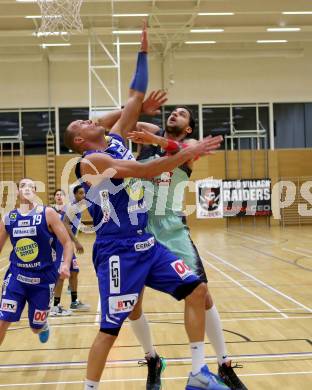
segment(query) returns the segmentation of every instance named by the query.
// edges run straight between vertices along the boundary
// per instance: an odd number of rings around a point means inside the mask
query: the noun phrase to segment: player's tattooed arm
[[[5,227],[4,223],[2,219],[0,219],[0,252],[1,252],[6,241],[8,237],[8,234],[5,228]]]
[[[72,242],[68,233],[63,223],[60,219],[58,213],[53,209],[47,206],[46,211],[46,218],[49,229],[51,231],[55,234],[57,238],[60,242],[63,247],[63,255],[64,261],[61,266],[60,273],[60,278],[69,278],[70,274],[70,266],[73,256],[73,249]]]

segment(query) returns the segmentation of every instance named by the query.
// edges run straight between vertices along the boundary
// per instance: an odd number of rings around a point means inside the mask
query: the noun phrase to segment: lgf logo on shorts
[[[190,276],[190,275],[194,275],[194,274],[190,267],[188,265],[187,266],[183,260],[177,260],[171,263],[171,265],[172,267],[181,278],[183,280]]]
[[[44,311],[36,309],[34,313],[33,322],[35,324],[44,324],[46,322],[48,315],[49,311],[48,310]]]
[[[121,296],[117,296],[109,297],[109,313],[111,314],[122,313],[131,312],[136,303],[138,299],[138,295],[137,293],[135,294],[130,294]]]
[[[7,299],[2,299],[1,304],[1,310],[7,312],[16,313],[17,309],[17,301],[15,301]]]

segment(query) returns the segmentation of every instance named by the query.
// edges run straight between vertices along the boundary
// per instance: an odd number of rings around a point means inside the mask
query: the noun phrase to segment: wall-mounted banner
[[[197,218],[218,218],[240,216],[272,216],[271,199],[271,179],[252,179],[230,180],[225,180],[211,179],[207,178],[202,180],[196,181]]]
[[[205,179],[203,180],[196,181],[196,192],[197,214],[197,218],[222,218],[223,216],[222,188],[222,180]]]
[[[242,179],[240,180],[223,180],[222,186],[223,188],[223,217],[242,216],[268,216],[272,215],[271,202],[271,179]]]

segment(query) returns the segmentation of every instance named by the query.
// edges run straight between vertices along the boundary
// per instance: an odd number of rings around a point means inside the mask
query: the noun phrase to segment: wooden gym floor
[[[192,236],[202,256],[209,279],[209,286],[220,313],[229,352],[233,357],[233,361],[244,365],[237,371],[250,390],[289,389],[307,390],[312,388],[312,343],[311,339],[312,325],[312,227],[266,228],[233,228],[227,229],[192,230]],[[48,344],[41,345],[29,329],[26,311],[20,322],[12,326],[0,350],[0,387],[11,389],[82,389],[88,351],[98,329],[98,292],[96,279],[90,257],[93,236],[85,235],[80,237],[86,249],[85,254],[79,258],[81,267],[79,297],[82,301],[90,303],[92,308],[90,313],[77,313],[70,317],[49,319],[53,330]],[[183,390],[190,367],[190,355],[186,336],[183,325],[183,303],[179,303],[163,294],[147,289],[144,304],[145,311],[150,322],[158,352],[167,358],[168,367],[164,373],[163,390]],[[142,358],[142,352],[126,321],[110,357],[107,368],[102,378],[101,389],[118,390],[145,390],[146,367],[139,367],[137,361]],[[213,350],[207,340],[206,350],[207,362],[215,373],[217,368]],[[7,244],[0,258],[0,274],[1,280],[7,267],[7,255],[10,248]],[[70,297],[64,290],[61,303],[67,308],[70,303]]]

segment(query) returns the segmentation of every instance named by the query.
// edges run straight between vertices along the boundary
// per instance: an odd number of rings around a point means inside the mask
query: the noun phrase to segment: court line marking
[[[289,317],[284,313],[283,313],[277,308],[264,299],[254,292],[237,281],[214,265],[210,263],[205,259],[203,259],[207,265],[215,270],[221,274],[225,277],[232,281],[233,283],[237,285],[243,290],[247,292],[259,300],[264,304],[272,309],[276,312],[280,314],[282,317],[287,318]]]
[[[296,249],[300,249],[299,250],[307,252],[312,254],[312,251],[308,249],[299,247],[296,247]]]
[[[73,384],[83,384],[85,381],[55,381],[53,382],[33,382],[25,383],[5,384],[1,384],[0,387],[11,387],[15,386],[22,387],[31,385],[32,386],[50,385]],[[278,372],[260,373],[244,374],[240,374],[240,377],[249,377],[268,376],[272,376],[295,375],[307,375],[312,374],[312,371],[294,371],[292,372]],[[146,382],[146,377],[144,378],[130,378],[114,379],[100,380],[100,383],[107,383],[130,382]],[[162,380],[167,381],[180,380],[184,380],[189,378],[186,376],[179,376],[175,377],[162,377]]]
[[[275,240],[267,239],[263,237],[255,236],[249,233],[243,232],[238,232],[234,230],[228,230],[228,233],[237,235],[241,238],[243,239],[244,238],[259,242],[260,243],[271,243],[275,245],[281,244],[280,243],[280,241]]]
[[[6,364],[0,365],[0,370],[3,370],[19,368],[36,368],[59,367],[83,367],[87,365],[87,361],[82,361],[72,362],[60,362],[40,363],[18,364],[19,363],[11,364]],[[235,355],[231,355],[232,359],[246,361],[244,360],[262,359],[266,360],[271,359],[276,359],[293,357],[312,357],[312,352],[293,352],[295,353],[269,354],[257,354]],[[106,366],[112,367],[120,365],[137,365],[137,363],[140,358],[135,359],[121,360],[117,360],[107,361]],[[166,358],[166,361],[173,363],[191,363],[192,360],[191,357],[184,357],[182,358]],[[211,362],[216,363],[216,356],[206,356],[205,359],[206,362]]]
[[[297,251],[295,250],[282,247],[280,248],[284,251],[285,251],[299,255],[309,258],[312,256],[310,255],[309,255],[306,253],[300,252],[302,251]]]
[[[286,318],[280,317],[269,317],[235,318],[229,318],[221,319],[222,322],[227,322],[248,321],[260,321],[291,320],[295,320],[299,319],[301,320],[312,319],[312,316],[308,315],[304,315],[306,316],[294,316]],[[98,324],[87,324],[73,323],[71,324],[64,324],[52,325],[52,328],[71,328],[71,329],[79,327],[95,327],[100,325]],[[20,330],[27,330],[28,332],[28,326],[27,329],[23,327],[22,328],[18,327],[11,327],[10,326],[9,331]],[[158,325],[163,323],[161,322],[150,322],[150,325],[153,326]],[[130,326],[129,322],[125,322],[124,321],[123,326]],[[183,322],[179,323],[177,324],[179,325],[183,325]]]
[[[211,252],[206,250],[206,253],[213,257],[220,262],[232,268],[250,278],[256,281],[263,286],[268,289],[283,297],[287,300],[290,301],[303,308],[310,313],[312,313],[312,309],[284,293],[280,291],[268,284],[257,278],[251,274],[246,272],[242,270],[238,267],[232,264],[221,257]]]

